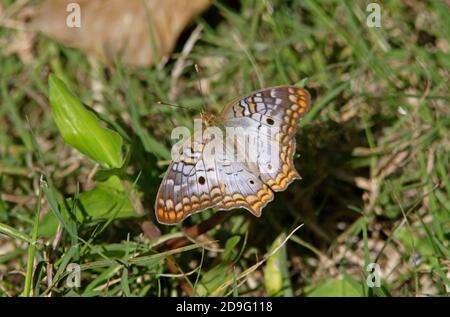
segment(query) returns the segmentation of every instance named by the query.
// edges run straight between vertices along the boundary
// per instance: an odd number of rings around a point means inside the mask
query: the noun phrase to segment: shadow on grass
[[[356,168],[352,166],[352,152],[355,147],[367,146],[364,131],[356,128],[354,123],[350,122],[342,124],[330,121],[320,125],[310,125],[299,130],[297,141],[297,153],[301,155],[295,159],[296,168],[302,176],[302,180],[293,182],[286,191],[275,194],[275,199],[264,209],[261,219],[253,218],[250,233],[250,244],[268,246],[282,230],[291,230],[296,225],[304,222],[303,228],[297,232],[298,236],[320,249],[327,248],[330,244],[341,232],[361,216],[349,208],[349,206],[362,207],[362,190],[357,187],[352,180],[356,176],[368,178],[369,174],[369,168]]]

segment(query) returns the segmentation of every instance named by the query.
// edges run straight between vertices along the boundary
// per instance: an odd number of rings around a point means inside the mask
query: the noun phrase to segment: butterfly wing
[[[306,114],[310,106],[310,95],[306,90],[293,86],[280,86],[257,91],[247,96],[230,103],[221,114],[225,127],[246,127],[249,134],[254,134],[252,139],[256,141],[257,147],[253,146],[257,152],[257,167],[260,179],[274,191],[283,191],[295,179],[300,177],[294,166],[293,159],[296,145],[295,136],[300,119]],[[267,144],[278,144],[275,160],[273,154]]]
[[[165,176],[160,186],[155,203],[155,209],[157,220],[164,224],[175,224],[180,222],[190,215],[211,208],[226,210],[241,207],[247,209],[257,216],[260,216],[262,208],[273,199],[273,194],[269,187],[263,183],[250,167],[244,163],[211,158],[204,153],[209,141],[197,141],[194,137],[183,146],[186,150],[170,164]]]
[[[273,200],[273,193],[269,186],[262,181],[252,166],[241,162],[218,162],[218,172],[223,182],[222,191],[223,199],[217,204],[216,208],[220,210],[228,210],[236,208],[243,208],[248,210],[254,215],[259,217],[263,208],[271,201]]]
[[[210,164],[203,159],[204,144],[192,137],[182,145],[183,152],[171,162],[160,186],[155,203],[155,210],[158,221],[164,224],[173,224],[178,223],[191,214],[213,206],[221,199],[218,180],[215,174],[215,168],[211,169]]]
[[[310,104],[310,96],[306,90],[293,86],[281,86],[254,92],[248,96],[231,103],[221,112],[220,119],[225,127],[245,128],[248,135],[253,137],[256,142],[252,148],[257,154],[256,162],[246,162],[231,160],[205,155],[205,149],[209,141],[201,137],[199,141],[194,137],[187,141],[190,146],[183,145],[185,151],[171,163],[158,191],[155,207],[156,216],[159,222],[165,224],[175,224],[180,222],[190,215],[209,208],[224,210],[239,208],[244,208],[252,212],[256,216],[261,216],[261,211],[273,198],[273,191],[280,191],[285,189],[294,179],[299,177],[293,163],[293,156],[295,152],[295,135],[300,118],[307,112]],[[275,143],[280,145],[276,160],[271,159],[271,154],[266,145],[270,143]],[[226,151],[235,145],[225,143]]]

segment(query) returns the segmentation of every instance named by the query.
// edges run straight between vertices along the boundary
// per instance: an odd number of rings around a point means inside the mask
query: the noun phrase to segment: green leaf
[[[121,167],[123,161],[122,152],[123,139],[118,133],[102,126],[96,116],[90,111],[85,108],[82,104],[68,89],[64,83],[54,75],[49,75],[49,96],[54,120],[65,142],[77,149],[79,151],[103,166],[110,168],[117,168]]]
[[[233,251],[240,241],[240,236],[233,236],[227,240],[224,251],[222,257],[225,260],[229,261],[233,261],[234,256],[236,256],[236,252],[235,251],[233,255]]]
[[[75,211],[76,219],[82,223],[88,220],[97,225],[98,221],[109,219],[117,219],[137,217],[142,216],[134,207],[127,195],[127,192],[123,186],[121,180],[116,176],[112,176],[105,181],[97,183],[96,187],[88,191],[79,194],[77,198]],[[58,220],[53,213],[47,213],[42,220],[42,224],[40,227],[40,235],[44,237],[52,237],[56,232],[58,224]],[[59,205],[60,212],[62,219],[70,219],[70,211],[73,206],[73,198],[67,198],[64,204]]]
[[[363,296],[362,290],[358,287],[357,283],[349,278],[342,279],[330,279],[323,282],[317,284],[309,291],[306,292],[309,297],[359,297]]]
[[[8,225],[1,223],[0,224],[0,234],[8,236],[14,239],[20,240],[31,244],[33,242],[31,238],[25,234],[14,228]]]
[[[64,228],[69,234],[74,241],[77,240],[76,225],[73,220],[69,216],[69,212],[62,212],[66,210],[61,210],[61,209],[55,194],[53,188],[49,186],[47,182],[42,182],[42,189],[45,196],[52,212],[53,213],[47,213],[52,215],[57,218],[58,222],[61,223]]]
[[[209,295],[212,291],[216,289],[225,282],[230,273],[230,267],[229,263],[234,261],[236,256],[238,253],[235,249],[241,240],[240,236],[233,236],[228,239],[225,245],[224,251],[221,257],[222,261],[207,272],[202,273],[202,277],[197,286],[196,291],[197,296],[205,296]],[[224,295],[226,290],[223,290],[222,295]]]
[[[57,217],[51,212],[47,212],[43,217],[40,223],[39,230],[39,236],[45,238],[51,238],[55,235],[59,223]]]
[[[221,262],[207,272],[202,274],[202,277],[197,286],[196,290],[196,294],[201,297],[204,296],[208,296],[212,291],[216,289],[221,285],[222,285],[227,278],[229,274],[228,266],[226,262]],[[225,288],[219,296],[223,296],[226,292]]]
[[[120,179],[116,176],[112,176],[104,182],[98,182],[96,187],[88,191],[79,194],[77,203],[76,216],[79,221],[83,221],[87,215],[91,220],[108,219],[112,217],[115,219],[133,217],[139,216],[129,199]],[[68,210],[72,207],[73,199],[66,199]]]
[[[264,274],[265,287],[269,296],[293,296],[291,284],[289,277],[287,256],[286,247],[284,244],[279,250],[268,259],[265,267]],[[286,234],[282,233],[276,238],[268,252],[270,253],[282,243],[286,239]]]

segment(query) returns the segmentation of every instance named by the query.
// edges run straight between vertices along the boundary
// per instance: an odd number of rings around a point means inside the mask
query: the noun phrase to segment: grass
[[[183,42],[164,67],[126,68],[118,60],[113,67],[90,63],[84,54],[40,35],[36,38],[32,61],[24,61],[19,54],[7,54],[8,45],[24,32],[7,26],[0,30],[0,296],[205,296],[209,295],[230,296],[445,296],[450,292],[450,138],[449,75],[450,63],[450,7],[443,1],[382,1],[382,28],[367,28],[365,1],[254,1],[230,6],[223,1],[215,2],[213,8],[195,21],[187,37],[196,25],[203,25],[202,35],[185,59],[199,66],[199,73],[187,66],[176,82],[176,103],[186,109],[159,105],[157,101],[170,101],[171,73],[181,53]],[[241,209],[225,213],[203,212],[176,226],[156,225],[153,204],[158,187],[170,157],[171,129],[180,125],[191,127],[202,106],[217,112],[227,101],[263,86],[304,83],[314,102],[298,133],[296,165],[303,179],[292,184],[264,209],[260,219]],[[116,179],[104,182],[111,174],[64,142],[53,119],[49,101],[48,76],[51,72],[63,80],[80,101],[93,107],[108,127],[120,134],[129,150],[129,161]],[[79,288],[67,287],[71,263],[80,264],[81,283]],[[371,263],[377,263],[381,272],[380,287],[367,287],[373,272],[365,268]]]

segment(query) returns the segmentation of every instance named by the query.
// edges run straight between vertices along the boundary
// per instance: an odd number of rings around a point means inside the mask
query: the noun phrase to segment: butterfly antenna
[[[157,101],[157,104],[162,105],[164,105],[173,107],[180,108],[188,110],[190,110],[190,108],[188,107],[182,106],[175,104],[162,101]]]
[[[205,92],[202,85],[202,81],[200,77],[198,77],[198,81],[199,89],[200,91],[202,96],[205,96]],[[194,66],[195,70],[198,76],[200,74],[199,67],[197,63],[195,63]],[[202,107],[202,112],[206,112],[206,106],[205,103]]]

